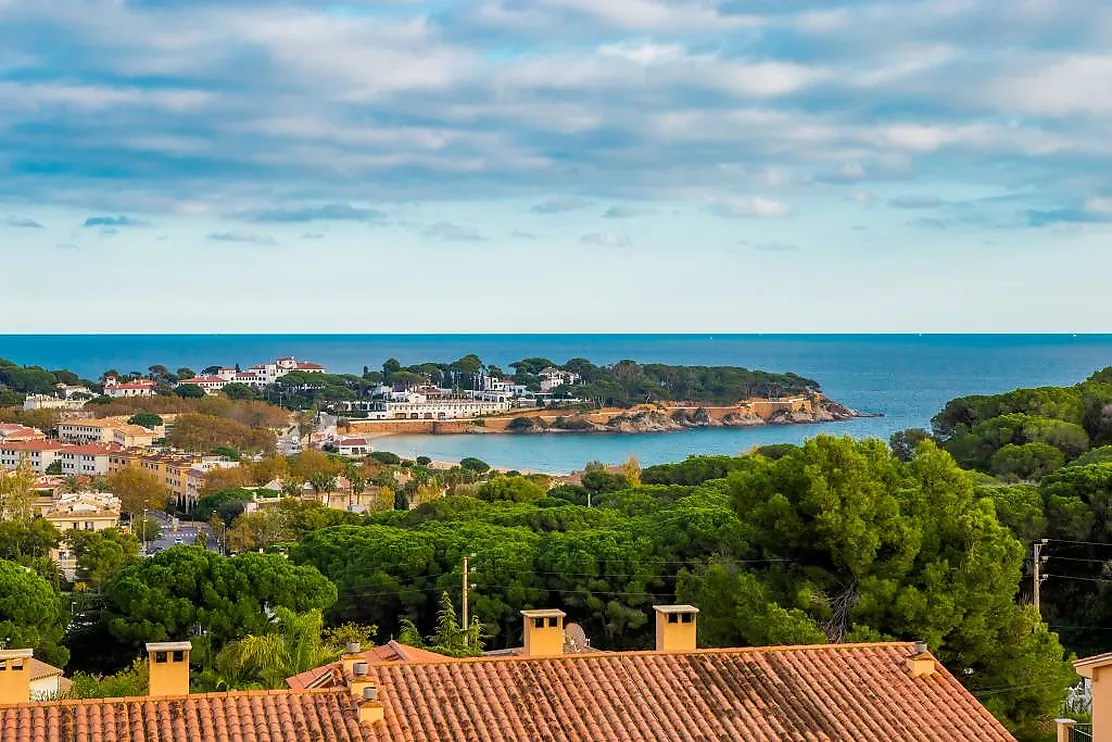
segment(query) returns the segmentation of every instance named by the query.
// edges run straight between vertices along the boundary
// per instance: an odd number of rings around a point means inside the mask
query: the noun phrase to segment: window
[[[548,625],[550,628],[554,628],[558,626],[559,621],[557,617],[553,616],[548,618]]]
[[[538,618],[533,619],[534,624],[534,628],[539,629],[544,628],[545,622],[544,618]]]
[[[687,624],[692,623],[694,616],[692,613],[682,613],[681,616],[681,622]]]
[[[184,651],[178,650],[173,652],[173,662],[179,663],[184,661]]]
[[[667,616],[667,623],[672,624],[678,623],[679,615],[674,613],[668,613]]]
[[[155,664],[162,664],[168,662],[168,652],[156,652],[154,658]]]

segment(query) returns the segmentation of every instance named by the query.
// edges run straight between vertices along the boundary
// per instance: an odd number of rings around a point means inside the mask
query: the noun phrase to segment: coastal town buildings
[[[109,376],[104,379],[104,394],[112,398],[121,398],[154,396],[156,392],[156,383],[150,379],[138,379],[122,382],[117,377]]]
[[[64,442],[77,443],[113,443],[125,447],[151,447],[155,440],[165,437],[165,427],[167,420],[163,418],[163,424],[151,429],[127,422],[128,417],[108,417],[110,418],[65,420],[59,423],[57,429],[58,438]]]
[[[63,476],[94,476],[107,474],[109,470],[109,457],[123,449],[115,444],[98,443],[86,444],[72,444],[55,441],[40,441],[12,442],[0,441],[0,468],[14,469],[23,464],[28,464],[36,474],[47,474],[52,467]]]
[[[444,420],[462,418],[469,418],[507,412],[513,407],[511,401],[504,397],[499,401],[476,399],[464,394],[444,393],[432,394],[413,392],[395,393],[390,398],[373,401],[369,406],[368,419],[387,420],[401,419],[424,420]]]
[[[23,406],[24,410],[47,410],[76,411],[84,408],[86,400],[77,398],[68,398],[39,394],[30,394],[24,399]]]
[[[121,510],[120,501],[114,494],[98,492],[78,492],[61,494],[48,500],[39,503],[41,517],[53,524],[63,535],[69,530],[98,531],[118,527]],[[76,558],[67,542],[63,540],[50,554],[51,559],[58,564],[68,579],[74,579],[77,567]]]
[[[38,441],[45,440],[46,436],[41,430],[15,423],[0,423],[0,441],[15,442]]]
[[[541,378],[540,385],[540,391],[548,393],[563,385],[572,385],[579,381],[579,375],[572,372],[552,367],[547,367],[538,372]]]
[[[280,378],[294,371],[321,374],[326,373],[326,368],[320,364],[304,361],[298,361],[294,356],[284,356],[267,363],[250,366],[245,370],[225,366],[207,370],[216,372],[179,381],[178,386],[197,386],[210,395],[220,393],[229,383],[243,384],[257,389],[261,389],[276,382]]]

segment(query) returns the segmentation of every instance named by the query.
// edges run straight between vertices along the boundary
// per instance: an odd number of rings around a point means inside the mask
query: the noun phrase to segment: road
[[[219,533],[214,537],[212,530],[207,524],[187,521],[181,521],[175,533],[173,525],[173,518],[163,511],[152,511],[147,513],[148,516],[159,521],[162,532],[161,537],[148,543],[147,548],[147,554],[152,554],[176,545],[190,545],[194,543],[199,532],[206,533],[208,551],[220,552]]]

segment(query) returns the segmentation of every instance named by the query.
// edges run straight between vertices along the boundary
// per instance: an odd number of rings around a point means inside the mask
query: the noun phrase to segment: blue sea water
[[[20,363],[73,370],[92,378],[112,367],[122,372],[143,371],[152,364],[200,369],[210,365],[255,364],[284,354],[321,363],[333,371],[359,373],[365,365],[376,368],[392,356],[405,365],[426,361],[445,361],[476,352],[485,362],[502,366],[528,356],[543,356],[559,363],[578,356],[603,364],[625,359],[676,364],[733,365],[779,372],[792,371],[819,381],[827,395],[861,411],[885,416],[821,425],[699,430],[651,435],[437,436],[399,436],[377,441],[377,447],[408,456],[425,455],[442,460],[474,455],[500,467],[559,472],[580,468],[587,460],[621,461],[634,454],[645,464],[679,460],[693,453],[737,453],[768,442],[794,442],[822,433],[885,437],[906,427],[924,426],[948,399],[969,394],[999,392],[1021,386],[1060,385],[1078,382],[1096,370],[1112,364],[1112,335],[413,335],[96,335],[62,336],[0,335],[0,356]]]

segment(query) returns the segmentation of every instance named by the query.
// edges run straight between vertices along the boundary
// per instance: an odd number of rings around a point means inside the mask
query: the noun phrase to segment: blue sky
[[[764,331],[1107,331],[1112,302],[1101,278],[1112,273],[1112,4],[1088,0],[487,0],[290,0],[0,0],[0,247],[6,332]]]

